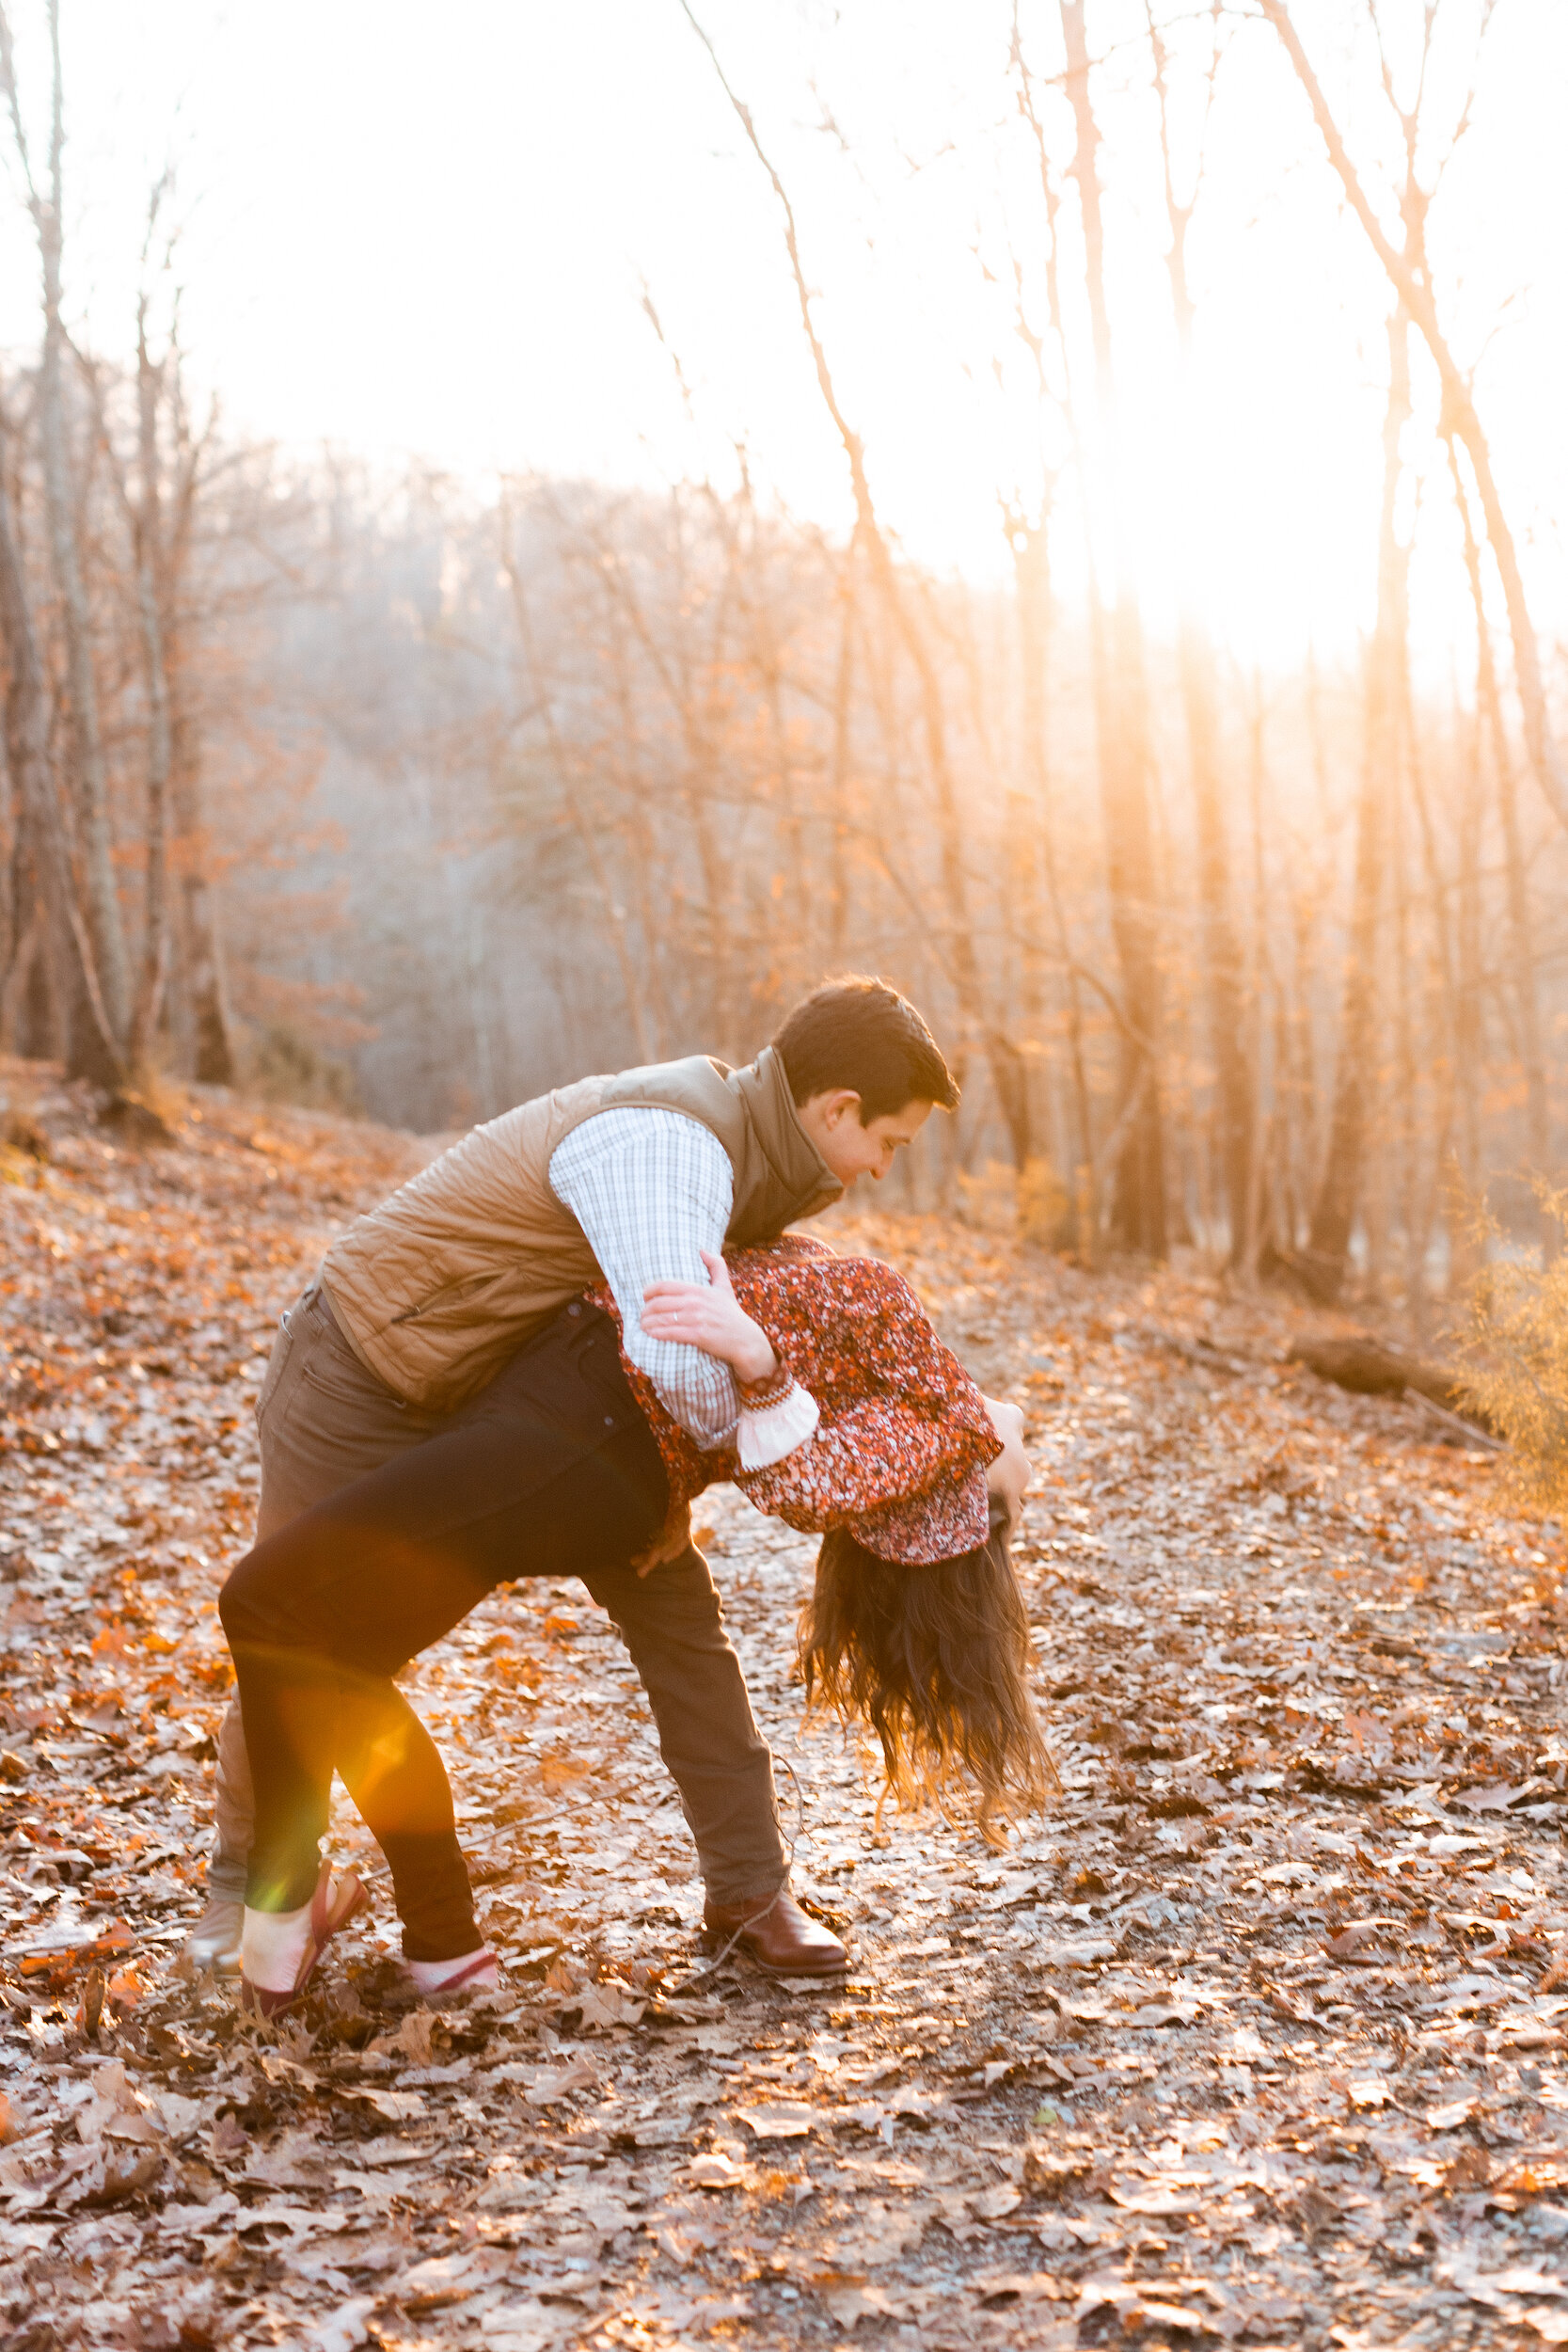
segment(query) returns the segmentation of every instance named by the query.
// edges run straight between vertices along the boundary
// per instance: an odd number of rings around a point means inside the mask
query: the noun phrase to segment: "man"
[[[603,1276],[623,1316],[626,1346],[675,1418],[706,1451],[722,1446],[736,1427],[739,1403],[730,1368],[699,1349],[653,1337],[642,1326],[644,1293],[656,1282],[705,1282],[703,1251],[769,1239],[827,1205],[863,1174],[878,1182],[936,1107],[957,1108],[958,1090],[920,1014],[884,981],[856,978],[828,984],[799,1004],[755,1062],[736,1072],[703,1057],[581,1081],[522,1105],[470,1134],[341,1236],[281,1327],[257,1404],[262,1474],[258,1539],[441,1427],[559,1308]],[[607,1603],[645,1688],[704,1870],[705,1928],[784,1974],[834,1974],[846,1964],[844,1946],[801,1911],[789,1893],[768,1750],[757,1730],[707,1565],[685,1524],[616,1579]],[[196,1965],[238,1972],[252,1805],[238,1702],[222,1725],[209,1903],[185,1948]]]

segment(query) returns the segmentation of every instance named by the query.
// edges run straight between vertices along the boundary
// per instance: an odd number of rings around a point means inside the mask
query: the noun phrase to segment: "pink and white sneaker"
[[[399,1970],[405,1983],[423,2000],[432,2001],[461,1994],[465,1996],[499,1990],[499,1959],[493,1950],[482,1947],[476,1951],[453,1958],[429,1962],[403,1960]]]
[[[369,1902],[365,1890],[357,1877],[351,1872],[334,1883],[329,1865],[324,1863],[309,1910],[308,1939],[292,1985],[285,1990],[256,1985],[241,1973],[237,2003],[243,2011],[271,2017],[290,2008],[304,1993],[328,1942]]]

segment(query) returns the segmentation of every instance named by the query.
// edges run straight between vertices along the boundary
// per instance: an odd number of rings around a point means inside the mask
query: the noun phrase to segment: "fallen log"
[[[1496,1434],[1469,1404],[1462,1385],[1443,1368],[1391,1348],[1369,1334],[1324,1335],[1297,1340],[1290,1349],[1288,1360],[1305,1365],[1321,1377],[1353,1393],[1404,1398],[1409,1391],[1436,1408],[1447,1419],[1458,1424],[1458,1430],[1495,1439]]]

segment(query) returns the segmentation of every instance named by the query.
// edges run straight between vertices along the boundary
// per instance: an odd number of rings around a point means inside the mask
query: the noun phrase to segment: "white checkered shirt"
[[[733,1203],[734,1175],[728,1153],[709,1129],[689,1117],[658,1107],[632,1106],[600,1112],[580,1124],[558,1146],[549,1162],[548,1178],[556,1196],[576,1215],[610,1284],[622,1318],[626,1354],[652,1379],[666,1408],[705,1452],[722,1446],[736,1432],[739,1416],[737,1391],[729,1366],[693,1346],[649,1340],[641,1330],[641,1311],[645,1287],[659,1279],[705,1284],[710,1279],[699,1253],[721,1251]]]

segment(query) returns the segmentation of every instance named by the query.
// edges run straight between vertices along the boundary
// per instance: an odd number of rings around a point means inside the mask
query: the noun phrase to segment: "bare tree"
[[[1498,682],[1486,608],[1480,548],[1451,430],[1446,438],[1463,534],[1465,562],[1476,628],[1478,734],[1482,724],[1490,743],[1505,861],[1509,987],[1513,1001],[1527,1102],[1526,1144],[1529,1173],[1543,1179],[1549,1171],[1549,1104],[1542,1030],[1534,925],[1518,807],[1517,780]],[[1471,912],[1468,920],[1479,921],[1479,912]],[[1462,856],[1462,874],[1468,871]]]
[[[1096,406],[1108,443],[1102,466],[1088,469],[1083,486],[1092,540],[1097,524],[1110,523],[1115,570],[1115,599],[1108,609],[1091,556],[1089,597],[1106,874],[1120,983],[1118,1013],[1119,1073],[1111,1218],[1113,1234],[1123,1246],[1163,1256],[1166,1244],[1165,1156],[1161,1089],[1161,997],[1158,895],[1149,797],[1151,755],[1141,615],[1119,499],[1117,389],[1104,268],[1104,236],[1100,178],[1101,135],[1091,98],[1084,0],[1058,0],[1067,61],[1066,89],[1072,112],[1076,140],[1071,174],[1077,183],[1094,360]]]
[[[58,0],[48,0],[52,85],[47,193],[36,185],[22,112],[9,20],[0,5],[0,71],[41,262],[44,331],[38,400],[51,550],[67,656],[67,713],[71,742],[77,843],[83,876],[83,896],[105,1012],[115,1039],[124,1041],[130,1027],[132,993],[124,928],[115,878],[107,783],[94,661],[90,606],[81,561],[65,370],[68,342],[62,308],[64,107]]]
[[[841,442],[848,468],[859,533],[875,587],[918,681],[927,766],[937,814],[942,880],[949,922],[941,951],[964,1019],[981,1041],[1012,1145],[1015,1165],[1022,1169],[1032,1157],[1026,1070],[1016,1041],[989,1008],[971,925],[962,818],[950,753],[948,723],[939,668],[895,564],[871,493],[863,441],[847,421],[836,392],[801,262],[795,215],[783,181],[761,145],[751,112],[730,86],[714,48],[687,0],[682,0],[683,10],[702,44],[750,145],[771,184],[783,214],[785,248],[803,329],[820,394]]]
[[[514,516],[504,501],[498,518],[500,531],[500,562],[512,601],[520,663],[529,696],[526,717],[541,725],[565,808],[591,871],[598,899],[614,948],[628,1013],[641,1062],[653,1062],[658,1057],[658,1041],[649,1023],[646,984],[639,970],[623,899],[610,875],[602,836],[605,829],[599,812],[586,805],[583,778],[578,773],[556,720],[550,683],[543,674],[524,580],[515,552]]]
[[[1415,168],[1428,60],[1438,9],[1435,0],[1426,0],[1419,77],[1413,104],[1399,106],[1386,58],[1382,59],[1384,88],[1399,120],[1407,158],[1401,209],[1404,242],[1397,246],[1384,228],[1348,149],[1284,0],[1257,0],[1291,58],[1346,196],[1408,317],[1421,333],[1439,375],[1444,423],[1463,446],[1469,459],[1508,612],[1528,755],[1538,786],[1560,824],[1568,829],[1568,777],[1551,726],[1535,629],[1529,612],[1515,545],[1493,470],[1490,449],[1467,377],[1453,354],[1440,319],[1426,245],[1426,221],[1437,185],[1422,187]],[[1446,151],[1445,162],[1466,130],[1473,103],[1473,87]],[[1483,39],[1496,0],[1484,0],[1480,38]]]
[[[1308,1248],[1311,1279],[1325,1297],[1337,1296],[1347,1277],[1353,1230],[1361,1196],[1375,1095],[1376,974],[1379,928],[1386,877],[1388,812],[1396,788],[1402,701],[1399,680],[1406,630],[1408,553],[1396,530],[1396,503],[1402,467],[1401,440],[1411,411],[1407,321],[1398,310],[1388,322],[1389,386],[1385,418],[1383,489],[1378,543],[1378,604],[1374,635],[1367,652],[1365,743],[1356,814],[1356,844],[1339,1028],[1338,1066],[1326,1155],[1313,1211]]]
[[[1254,1190],[1255,1085],[1245,1047],[1241,952],[1234,921],[1218,736],[1218,680],[1214,649],[1187,576],[1179,588],[1178,654],[1197,842],[1197,881],[1202,920],[1210,1046],[1215,1070],[1218,1108],[1218,1156],[1227,1214],[1231,1265],[1253,1261],[1262,1204]],[[1205,156],[1201,140],[1191,188],[1184,201],[1177,194],[1168,91],[1168,55],[1151,0],[1145,1],[1160,125],[1164,190],[1169,235],[1166,259],[1178,347],[1178,411],[1184,423],[1192,417],[1191,383],[1196,310],[1187,271],[1187,238],[1202,184]],[[1201,521],[1190,501],[1183,544],[1196,545]],[[1219,55],[1217,39],[1212,51],[1205,112],[1212,103]]]
[[[15,786],[39,881],[53,1004],[68,1073],[113,1089],[124,1082],[124,1066],[102,997],[91,945],[78,907],[63,816],[51,764],[49,696],[10,501],[6,426],[0,417],[0,630],[9,678],[6,709],[6,763]]]

